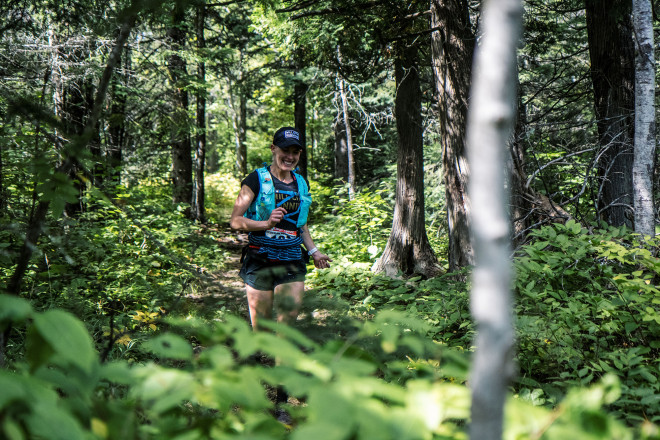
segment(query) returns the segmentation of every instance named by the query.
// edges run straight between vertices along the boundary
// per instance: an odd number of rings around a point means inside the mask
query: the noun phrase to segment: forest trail
[[[221,270],[206,272],[206,278],[201,278],[199,288],[194,292],[187,295],[185,299],[202,307],[204,315],[219,310],[224,309],[234,314],[248,318],[247,302],[245,298],[244,284],[238,274],[241,266],[240,260],[243,247],[248,244],[247,234],[231,230],[227,222],[218,224],[203,226],[198,232],[200,236],[206,239],[212,239],[218,249],[218,258],[224,260],[219,262],[222,266]]]
[[[198,315],[207,319],[218,319],[217,311],[224,311],[242,317],[249,323],[249,314],[243,281],[238,275],[241,265],[240,260],[243,247],[248,243],[247,234],[237,232],[231,229],[228,222],[203,226],[197,231],[201,240],[213,240],[213,246],[218,246],[218,254],[220,270],[205,272],[206,277],[200,277],[198,288],[185,296],[186,307]],[[353,328],[346,304],[339,299],[318,293],[314,287],[306,284],[305,293],[299,315],[295,325],[297,329],[318,342],[329,340],[352,333]]]

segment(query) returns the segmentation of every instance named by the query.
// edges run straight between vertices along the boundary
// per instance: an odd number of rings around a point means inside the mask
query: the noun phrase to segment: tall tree
[[[0,142],[0,218],[5,215],[5,211],[7,204],[7,198],[6,200],[7,195],[5,190],[4,177],[4,173],[5,171],[3,165],[3,161],[4,147],[3,142]],[[0,135],[4,136],[4,125],[0,129]]]
[[[505,181],[507,147],[516,120],[516,51],[522,20],[522,5],[520,0],[490,0],[485,2],[482,17],[482,41],[475,57],[471,103],[468,119],[467,145],[471,170],[470,195],[473,205],[471,220],[475,258],[470,306],[477,328],[476,347],[471,376],[472,398],[470,436],[471,440],[500,440],[502,433],[504,406],[507,386],[513,372],[512,352],[514,343],[511,288],[512,275],[508,210],[508,198]]]
[[[300,77],[302,70],[302,56],[296,55],[296,71],[294,77],[294,88],[293,92],[294,110],[294,126],[300,131],[300,141],[302,145],[307,146],[306,131],[307,109],[306,111],[307,95],[310,86]],[[302,174],[306,179],[308,175],[308,153],[307,148],[303,148],[298,165]]]
[[[655,236],[655,214],[653,192],[653,178],[655,163],[656,130],[655,125],[655,67],[652,5],[650,0],[633,0],[633,20],[636,39],[636,46],[635,57],[636,61],[635,82],[635,122],[633,176],[634,206],[634,226],[636,232],[653,237]]]
[[[247,174],[247,147],[246,143],[247,129],[247,103],[248,95],[246,63],[245,58],[245,48],[239,47],[237,55],[237,61],[233,67],[237,71],[234,73],[231,68],[223,69],[226,73],[229,83],[227,102],[231,115],[231,120],[234,134],[235,146],[235,167],[239,175],[243,176]]]
[[[202,4],[197,7],[196,12],[195,24],[198,55],[197,78],[198,83],[196,93],[196,123],[195,146],[194,171],[194,183],[191,214],[192,218],[202,223],[206,223],[205,200],[205,189],[204,180],[206,149],[206,90],[205,86],[206,82],[205,50],[206,42],[205,38],[206,6]]]
[[[173,89],[173,118],[171,130],[172,134],[172,163],[173,203],[191,203],[193,188],[192,165],[192,149],[189,128],[188,114],[189,98],[187,88],[187,70],[186,61],[181,55],[186,43],[185,20],[186,20],[185,5],[177,1],[172,9],[171,24],[167,31],[167,36],[170,43],[172,52],[168,59],[168,68]]]
[[[428,241],[425,224],[424,209],[423,132],[421,106],[422,95],[420,83],[417,46],[401,40],[395,43],[395,75],[396,83],[395,112],[398,142],[396,191],[392,230],[383,254],[373,267],[376,272],[383,271],[390,276],[395,276],[399,271],[405,274],[418,273],[428,275],[435,273],[437,260]]]
[[[345,123],[343,116],[343,111],[339,110],[333,125],[334,131],[334,179],[340,179],[346,183],[348,180],[348,166],[347,133]]]
[[[465,136],[471,69],[475,38],[471,26],[467,1],[463,0],[431,0],[431,27],[434,31],[431,36],[431,51],[437,101],[437,113],[440,124],[443,154],[443,176],[445,185],[449,234],[448,262],[450,271],[472,264],[473,258],[469,234],[469,226],[470,200],[467,193],[467,184],[469,173],[465,145]]]
[[[349,200],[353,200],[357,191],[355,171],[355,162],[351,126],[349,112],[348,100],[346,86],[346,81],[340,78],[339,81],[339,93],[341,102],[343,126],[346,147],[345,149],[347,168],[347,177],[349,188]]]
[[[625,225],[631,227],[633,216],[632,208],[633,204],[632,176],[634,125],[633,115],[634,103],[634,50],[631,18],[632,8],[632,0],[585,0],[587,29],[596,116],[601,148],[603,151],[599,165],[598,215],[609,224],[617,226]]]
[[[129,75],[131,59],[130,49],[127,46],[122,53],[123,59],[118,60],[118,65],[123,62],[124,67],[122,72],[118,71],[112,80],[111,89],[111,113],[108,118],[108,141],[107,150],[109,171],[112,189],[110,190],[114,192],[117,185],[121,184],[121,168],[123,160],[123,155],[127,140],[126,120],[127,114],[127,95],[126,91]]]

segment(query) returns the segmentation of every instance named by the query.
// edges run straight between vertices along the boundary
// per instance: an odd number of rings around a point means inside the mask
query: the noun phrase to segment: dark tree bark
[[[126,93],[120,93],[122,80],[125,86],[128,79],[128,73],[125,73],[121,80],[117,74],[112,82],[112,99],[111,114],[108,123],[108,132],[107,161],[109,169],[109,174],[111,190],[111,194],[116,194],[116,187],[121,184],[121,169],[123,161],[123,153],[126,143],[126,129],[125,124],[126,118],[127,102]],[[124,60],[125,72],[129,72],[130,66],[130,53],[128,47],[124,51]]]
[[[395,114],[398,140],[396,194],[392,230],[383,254],[374,266],[374,271],[379,272],[383,271],[389,276],[396,276],[399,271],[405,274],[417,273],[432,276],[437,270],[437,260],[432,250],[426,233],[424,211],[423,133],[421,107],[422,96],[418,68],[418,52],[416,47],[399,41],[395,45],[395,73],[396,81]]]
[[[632,227],[633,205],[632,179],[634,124],[634,50],[631,18],[632,6],[631,0],[585,0],[587,29],[597,124],[601,148],[605,150],[598,165],[600,182],[598,194],[598,215],[610,225],[619,226],[624,225]]]
[[[206,90],[202,87],[205,83],[205,61],[199,61],[197,75],[200,86],[197,90],[196,103],[196,119],[197,127],[195,140],[194,187],[192,205],[192,218],[202,223],[206,223],[205,206],[205,197],[204,174],[206,147]],[[205,7],[202,5],[197,8],[196,23],[197,46],[200,56],[204,56],[205,42],[204,30],[205,24]]]
[[[438,105],[437,112],[441,127],[443,152],[443,166],[449,230],[449,270],[453,271],[473,263],[473,254],[469,232],[469,221],[470,203],[467,191],[467,183],[469,172],[466,155],[465,136],[472,59],[475,38],[471,29],[467,0],[431,0],[431,27],[440,29],[432,33],[432,58]]]
[[[305,147],[302,152],[299,162],[300,174],[307,178],[308,176],[308,156],[306,138],[306,104],[307,92],[309,88],[308,84],[299,79],[294,79],[294,92],[293,96],[294,100],[294,125],[300,132],[300,142]]]
[[[174,127],[172,127],[172,167],[173,203],[191,203],[193,187],[192,176],[192,150],[187,113],[189,102],[189,97],[184,84],[187,69],[185,60],[179,55],[179,51],[184,49],[186,38],[186,33],[182,27],[185,20],[185,10],[182,4],[176,2],[172,12],[172,27],[168,29],[167,34],[172,46],[173,53],[169,56],[168,65],[172,85],[174,89],[173,111]]]
[[[532,201],[526,188],[527,176],[525,170],[525,147],[524,143],[526,118],[525,111],[520,101],[520,94],[518,97],[518,112],[513,140],[509,145],[510,158],[507,162],[509,166],[509,171],[507,174],[510,180],[511,195],[510,206],[510,216],[512,223],[512,231],[513,245],[514,249],[525,242],[527,229],[532,225]]]
[[[69,79],[63,83],[62,99],[60,113],[66,133],[65,137],[81,136],[93,104],[93,86],[88,78],[79,76]],[[67,216],[74,217],[80,214],[83,209],[82,198],[84,186],[78,175],[80,171],[79,166],[73,165],[68,174],[78,192],[78,196],[76,202],[67,202],[65,206],[65,212]],[[66,45],[61,46],[59,58],[68,65],[83,63],[87,60],[89,53],[89,44],[85,44],[81,47],[76,47],[68,53]],[[96,171],[96,162],[99,154],[98,150],[97,135],[90,140],[89,146],[90,150],[95,159],[94,171]]]
[[[525,136],[526,114],[518,95],[518,111],[516,124],[512,141],[508,145],[510,159],[507,160],[509,185],[511,190],[510,207],[510,216],[512,224],[512,242],[514,249],[526,243],[528,231],[539,225],[557,222],[562,223],[570,219],[571,215],[560,206],[552,201],[547,195],[537,192],[529,186],[528,176],[525,170],[525,158],[526,152],[524,140]]]
[[[7,205],[7,201],[6,199],[7,195],[5,190],[4,181],[3,154],[3,143],[0,142],[0,218],[6,214],[5,211]],[[0,128],[0,133],[2,133],[2,128]]]

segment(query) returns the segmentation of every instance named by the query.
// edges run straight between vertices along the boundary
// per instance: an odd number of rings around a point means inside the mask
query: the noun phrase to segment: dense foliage
[[[190,225],[183,215],[166,210],[169,201],[160,184],[146,182],[123,194],[124,210],[98,199],[96,210],[79,219],[66,239],[52,235],[52,248],[44,248],[43,265],[34,265],[27,277],[31,302],[11,296],[0,296],[0,326],[13,325],[8,368],[0,374],[3,392],[0,402],[3,436],[13,439],[47,436],[51,438],[310,438],[465,438],[469,416],[468,368],[474,330],[470,319],[467,274],[449,274],[431,279],[393,279],[373,274],[369,268],[386,238],[381,229],[388,203],[375,192],[365,192],[351,202],[340,196],[330,207],[336,214],[312,229],[336,260],[331,270],[313,272],[298,329],[273,325],[272,332],[251,332],[241,294],[204,277],[229,270],[231,252],[221,245],[226,232]],[[543,228],[517,255],[517,363],[520,369],[508,403],[505,438],[583,438],[657,438],[658,361],[658,292],[654,285],[660,262],[636,236],[617,228],[587,230],[572,222]],[[292,394],[288,408],[295,422],[286,427],[271,417],[273,388],[281,383]],[[356,238],[347,248],[331,231],[342,231]],[[226,185],[216,185],[216,194],[224,194]],[[49,429],[54,423],[60,427],[54,435]]]

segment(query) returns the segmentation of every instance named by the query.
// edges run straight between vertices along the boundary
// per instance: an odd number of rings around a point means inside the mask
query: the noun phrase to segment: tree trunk
[[[421,92],[417,60],[418,54],[416,47],[408,45],[404,42],[396,42],[395,72],[396,82],[395,112],[398,141],[396,191],[392,230],[383,254],[373,267],[374,271],[379,272],[383,271],[389,276],[396,276],[400,272],[407,274],[417,273],[431,276],[437,272],[437,260],[429,243],[425,228],[423,150],[423,132],[421,112]]]
[[[3,142],[0,142],[0,218],[4,217],[6,213],[5,211],[7,204],[7,194],[5,190],[4,181],[4,173],[5,171],[3,167]],[[0,136],[4,136],[4,132],[3,127],[0,127]]]
[[[632,227],[633,212],[632,169],[633,159],[632,142],[634,135],[633,111],[634,107],[634,50],[632,37],[631,10],[631,0],[585,0],[587,29],[597,124],[601,148],[606,150],[602,156],[598,167],[600,182],[598,194],[598,215],[610,225]]]
[[[116,194],[116,187],[121,184],[121,169],[123,162],[123,152],[126,142],[126,128],[125,124],[126,120],[127,100],[125,91],[120,90],[123,81],[123,86],[127,86],[130,67],[130,53],[128,47],[124,51],[124,59],[125,71],[122,77],[116,75],[112,82],[112,99],[111,114],[108,123],[108,128],[109,140],[107,149],[109,172],[109,176],[111,184],[111,193]],[[121,64],[121,59],[117,61]]]
[[[308,177],[308,159],[306,139],[306,97],[309,86],[303,81],[299,79],[294,79],[294,125],[300,132],[300,142],[305,147],[302,152],[300,157],[299,164],[300,174],[306,178]]]
[[[168,58],[168,67],[174,92],[173,113],[174,125],[172,129],[172,167],[173,203],[191,203],[193,187],[192,176],[192,151],[187,112],[189,103],[189,97],[184,84],[186,73],[186,62],[178,53],[184,49],[186,35],[182,28],[185,18],[185,11],[182,4],[176,2],[172,14],[172,27],[168,28],[167,36],[171,43],[173,52]],[[191,212],[187,210],[187,216]]]
[[[471,380],[472,397],[470,435],[471,440],[497,440],[501,439],[506,390],[513,371],[512,353],[514,342],[511,289],[512,271],[510,256],[510,224],[507,212],[508,197],[505,179],[507,145],[510,139],[516,115],[516,52],[522,21],[522,4],[520,0],[491,0],[485,3],[482,15],[483,37],[475,58],[472,95],[468,119],[467,147],[471,172],[469,194],[472,202],[471,225],[475,262],[470,303],[473,317],[477,326],[476,349],[472,365]]]
[[[335,179],[340,179],[345,182],[348,182],[348,165],[347,142],[345,123],[341,111],[337,116],[334,125],[335,148],[334,149],[334,161],[335,165],[334,170],[334,175]]]
[[[241,176],[245,176],[248,172],[247,167],[247,147],[246,143],[247,125],[247,97],[242,85],[238,87],[240,95],[238,98],[238,107],[235,111],[234,128],[236,143],[236,168]]]
[[[240,176],[244,176],[248,173],[247,166],[247,148],[246,144],[247,122],[247,94],[246,81],[244,69],[244,54],[241,48],[237,67],[238,71],[238,80],[231,88],[236,90],[230,90],[230,95],[228,99],[228,103],[232,113],[232,123],[234,132],[236,153],[236,160],[235,162],[236,170]]]
[[[507,176],[509,179],[511,191],[510,208],[510,215],[512,226],[513,247],[516,248],[526,242],[527,232],[528,228],[532,225],[533,205],[533,199],[530,195],[530,192],[526,186],[527,176],[525,169],[525,146],[523,140],[525,137],[526,117],[525,110],[522,106],[520,95],[518,95],[518,109],[513,139],[509,146],[510,157],[507,161],[509,170]]]
[[[349,200],[353,200],[356,193],[356,182],[354,158],[352,136],[347,95],[345,87],[346,83],[343,79],[339,79],[339,88],[342,105],[342,111],[343,123],[346,139],[347,171],[348,169]]]
[[[652,14],[652,5],[650,0],[633,0],[633,18],[637,45],[636,56],[635,89],[635,119],[634,142],[633,179],[634,203],[634,230],[646,236],[655,237],[655,213],[653,195],[653,179],[655,164],[655,106],[654,102],[655,90],[655,69],[654,42]]]
[[[65,138],[70,139],[76,136],[81,136],[90,113],[93,99],[93,86],[88,79],[80,76],[74,76],[63,82],[61,116],[65,132]],[[75,202],[66,202],[64,211],[68,217],[77,217],[83,210],[82,198],[84,189],[84,185],[78,176],[80,169],[76,164],[70,169],[68,177],[72,180],[77,191],[77,197]],[[83,64],[88,59],[89,47],[86,42],[82,47],[75,47],[67,52],[67,44],[64,44],[60,50],[60,58],[65,64],[65,68],[75,64]],[[89,145],[90,149],[95,160],[94,172],[97,168],[96,163],[98,156],[98,150],[95,138]]]
[[[318,137],[317,130],[318,112],[316,106],[314,106],[312,114],[312,123],[310,129],[310,135],[311,139],[309,155],[309,162],[310,168],[315,171],[314,175],[316,176],[317,172],[315,164],[315,155],[318,150]]]
[[[192,205],[192,218],[202,223],[206,223],[205,206],[205,197],[204,174],[206,147],[206,101],[205,76],[205,62],[201,59],[198,63],[198,84],[196,100],[196,119],[197,127],[195,140],[194,187]],[[196,26],[197,46],[200,58],[204,56],[205,44],[204,28],[205,26],[205,5],[198,6],[196,18]]]
[[[438,105],[437,112],[441,127],[443,154],[443,177],[445,185],[449,234],[449,270],[453,271],[473,263],[473,255],[469,233],[470,200],[467,193],[467,184],[469,173],[465,145],[465,132],[471,67],[475,38],[471,30],[467,1],[461,0],[431,0],[431,27],[440,29],[432,33],[432,61]]]

